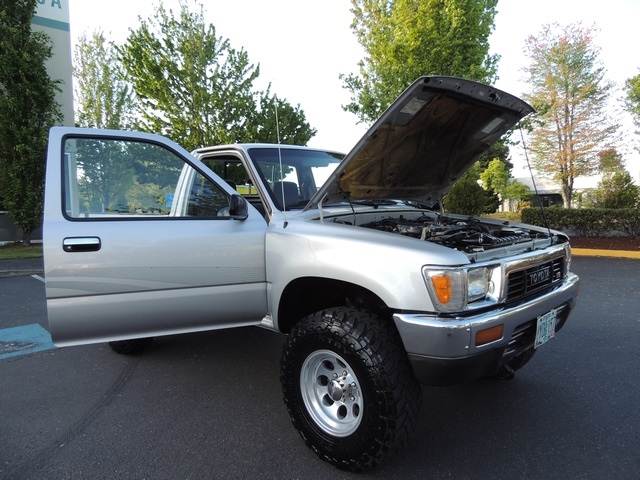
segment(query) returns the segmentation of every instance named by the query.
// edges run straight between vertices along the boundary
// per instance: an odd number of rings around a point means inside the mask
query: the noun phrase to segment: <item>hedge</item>
[[[630,209],[592,209],[588,208],[578,209],[569,209],[554,207],[543,209],[550,228],[567,232],[577,236],[597,237],[618,236],[624,236],[632,238],[640,238],[640,210],[634,208]],[[539,226],[546,226],[541,208],[525,208],[522,213],[522,222]]]

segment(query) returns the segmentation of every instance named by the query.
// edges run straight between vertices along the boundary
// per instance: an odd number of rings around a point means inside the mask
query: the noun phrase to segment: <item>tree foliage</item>
[[[495,157],[489,164],[486,169],[482,170],[479,176],[485,190],[498,196],[501,201],[511,201],[515,202],[516,210],[520,211],[524,207],[531,196],[531,192],[529,188],[522,183],[510,178],[509,169],[503,160]],[[492,204],[487,204],[488,209]],[[486,213],[492,213],[491,211]]]
[[[36,0],[0,0],[0,195],[3,204],[16,224],[23,230],[23,242],[30,243],[31,233],[40,226],[43,206],[45,164],[48,129],[61,118],[59,107],[55,99],[58,83],[50,79],[44,63],[52,56],[51,42],[45,33],[31,31],[31,22],[36,6]]]
[[[635,185],[631,176],[625,169],[619,169],[609,173],[605,174],[595,190],[589,194],[587,205],[597,208],[612,209],[635,208],[639,207],[640,193],[639,188]]]
[[[478,160],[482,171],[485,170],[494,159],[498,159],[503,163],[509,172],[512,170],[513,166],[510,159],[510,146],[513,142],[507,137],[503,137],[483,153]]]
[[[482,181],[484,188],[497,194],[504,198],[508,184],[509,176],[509,172],[505,164],[501,160],[496,158],[491,161],[485,170],[481,172],[479,177]]]
[[[423,75],[453,75],[490,83],[496,78],[498,56],[489,54],[489,36],[494,28],[497,0],[352,0],[352,12],[354,16],[352,27],[359,42],[364,48],[366,56],[359,64],[359,74],[341,75],[344,85],[352,94],[351,102],[343,108],[348,111],[353,112],[364,122],[374,122],[388,106],[412,81]]]
[[[96,31],[89,37],[82,35],[75,49],[74,56],[74,77],[76,113],[76,123],[82,127],[120,130],[133,128],[136,110],[136,106],[131,87],[126,80],[122,67],[118,59],[115,45],[107,41],[102,31]],[[136,158],[126,158],[118,152],[114,144],[104,144],[100,142],[84,143],[84,152],[77,160],[83,174],[80,187],[83,196],[91,205],[84,206],[90,211],[111,211],[121,204],[127,204],[123,197],[133,184]]]
[[[247,119],[242,135],[242,141],[246,142],[267,143],[280,143],[294,145],[305,145],[318,131],[310,126],[300,105],[294,107],[285,100],[281,100],[271,93],[270,84],[266,91],[257,93],[257,109]]]
[[[591,174],[598,165],[598,152],[607,148],[618,126],[610,123],[605,111],[611,84],[605,80],[605,70],[599,59],[599,50],[593,42],[594,29],[575,24],[561,27],[557,24],[544,26],[539,35],[527,37],[525,50],[531,61],[526,70],[531,90],[525,97],[538,112],[534,118],[531,146],[534,165],[541,174],[559,183],[565,207],[570,208],[575,178]]]
[[[640,74],[628,79],[625,83],[626,96],[625,101],[627,109],[633,116],[637,127],[640,128]]]
[[[485,213],[492,213],[497,210],[499,203],[498,195],[492,191],[488,191],[479,184],[480,176],[480,165],[476,163],[454,184],[444,198],[444,206],[447,212],[469,215],[479,215]]]
[[[79,126],[92,128],[115,129],[128,129],[132,127],[134,122],[135,103],[131,87],[126,81],[115,47],[112,42],[108,42],[101,31],[96,31],[89,37],[82,35],[79,40],[74,53],[74,75],[76,114],[76,121]]]
[[[161,4],[150,19],[141,21],[140,26],[131,32],[124,45],[119,49],[121,61],[132,85],[140,106],[140,119],[138,128],[167,135],[190,150],[204,145],[251,141],[276,141],[273,130],[275,111],[269,111],[275,101],[268,88],[266,92],[255,92],[252,85],[259,75],[259,67],[251,64],[247,51],[233,49],[229,40],[217,36],[214,25],[205,25],[202,8],[197,12],[190,11],[186,2],[180,4],[180,11],[175,14]],[[279,101],[279,108],[293,123],[280,131],[283,144],[292,141],[305,145],[315,132],[306,121],[303,111]]]
[[[528,186],[516,180],[512,180],[506,187],[504,197],[506,200],[515,202],[515,210],[519,212],[530,205],[530,201],[532,194]]]
[[[621,156],[615,148],[608,148],[599,152],[598,153],[599,164],[599,168],[602,172],[609,173],[613,173],[624,169],[624,163]]]

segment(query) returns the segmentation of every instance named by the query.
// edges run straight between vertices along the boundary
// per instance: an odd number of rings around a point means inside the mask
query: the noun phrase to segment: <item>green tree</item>
[[[96,31],[89,38],[84,34],[80,37],[74,53],[74,75],[76,114],[76,121],[79,126],[92,128],[115,129],[130,129],[134,123],[135,105],[132,89],[126,81],[115,47],[112,42],[108,42],[101,31]]]
[[[510,201],[515,201],[515,207],[516,211],[521,212],[523,208],[530,206],[530,200],[532,195],[529,187],[522,183],[516,180],[512,180],[507,186],[505,191],[504,198]]]
[[[527,37],[525,50],[531,61],[526,70],[531,91],[525,96],[538,112],[534,118],[531,146],[534,165],[539,172],[560,184],[564,205],[568,209],[571,204],[575,178],[591,174],[598,165],[597,153],[612,142],[617,126],[612,124],[606,114],[605,110],[611,86],[605,79],[605,70],[599,59],[599,50],[593,43],[594,28],[583,28],[580,24],[561,27],[557,24],[544,26],[538,36]]]
[[[359,74],[341,75],[345,88],[352,93],[351,102],[343,108],[354,113],[364,122],[374,122],[394,99],[414,80],[423,75],[452,75],[492,83],[496,77],[498,56],[489,54],[489,37],[494,28],[497,0],[352,0],[352,12],[354,16],[352,27],[359,42],[364,48],[366,56],[359,64]]]
[[[36,8],[36,0],[0,0],[0,190],[3,204],[16,224],[23,230],[23,243],[30,243],[32,232],[41,225],[44,189],[44,177],[48,129],[62,118],[55,98],[58,83],[50,79],[44,63],[53,55],[49,38],[45,33],[31,31],[31,20]]]
[[[509,178],[509,172],[507,167],[504,162],[496,158],[491,161],[485,170],[480,173],[480,178],[486,190],[492,191],[496,194],[500,195],[501,198],[505,198],[505,195]]]
[[[151,205],[150,198],[161,197],[175,180],[175,173],[165,158],[159,157],[154,150],[149,150],[131,143],[126,147],[113,142],[82,142],[82,151],[76,158],[83,176],[79,183],[84,197],[89,204],[85,206],[92,211],[113,211],[137,208],[140,204]],[[131,86],[127,81],[115,45],[107,40],[102,32],[98,31],[89,36],[81,36],[74,55],[74,68],[77,123],[83,127],[115,129],[130,129],[135,127],[135,117],[140,114]]]
[[[480,177],[480,165],[476,163],[455,183],[444,198],[444,207],[447,212],[469,215],[478,215],[484,213],[491,213],[495,212],[499,204],[499,200],[497,195],[484,189],[479,183]]]
[[[295,108],[286,101],[279,100],[276,96],[271,94],[270,85],[265,92],[258,92],[258,107],[255,113],[248,118],[243,133],[243,142],[270,143],[278,143],[278,139],[282,144],[299,145],[305,145],[317,133],[316,129],[312,128],[306,120],[306,116],[298,104]]]
[[[622,169],[604,175],[594,192],[589,195],[589,205],[598,208],[620,209],[623,208],[635,208],[639,206],[640,194],[640,190],[634,183],[630,174],[626,170]]]
[[[599,163],[599,167],[601,171],[607,173],[611,173],[625,169],[624,168],[624,164],[621,156],[615,148],[609,148],[598,152]]]
[[[89,37],[82,35],[75,49],[74,56],[74,74],[76,117],[76,123],[82,127],[109,129],[130,129],[134,126],[135,103],[131,87],[126,81],[113,43],[107,41],[103,33],[97,30]],[[78,156],[77,160],[83,174],[80,185],[84,197],[90,204],[85,206],[90,210],[106,212],[126,208],[125,195],[134,184],[135,158],[126,158],[111,144],[93,143],[83,143],[83,154]]]
[[[119,50],[122,63],[135,92],[140,107],[138,128],[167,135],[190,150],[205,145],[248,141],[260,138],[257,126],[264,116],[275,115],[268,110],[260,111],[257,98],[261,96],[267,104],[272,100],[268,92],[254,92],[253,84],[259,75],[259,67],[250,63],[247,52],[232,48],[229,40],[217,36],[214,25],[205,25],[202,6],[197,13],[190,11],[186,1],[180,4],[180,11],[175,15],[161,4],[150,19],[141,21],[140,26],[131,32],[125,43]],[[307,138],[301,135],[295,139],[304,145],[316,131],[309,127],[299,109],[293,109],[293,116],[298,125],[304,125]],[[281,133],[282,142],[287,144],[293,125]],[[285,101],[278,105],[283,112],[289,110]]]
[[[515,201],[516,205],[516,210],[520,211],[523,207],[525,203],[531,196],[531,192],[527,186],[522,183],[510,178],[509,170],[506,164],[500,159],[496,158],[490,162],[487,168],[480,173],[480,178],[485,189],[499,196],[500,200]]]
[[[625,84],[626,96],[625,101],[627,109],[633,116],[637,127],[640,128],[640,72],[639,74],[626,80]]]
[[[509,158],[510,154],[509,146],[513,142],[506,137],[503,137],[482,154],[479,159],[481,170],[485,170],[491,162],[492,160],[497,159],[501,161],[506,167],[509,172],[512,170],[513,166]]]

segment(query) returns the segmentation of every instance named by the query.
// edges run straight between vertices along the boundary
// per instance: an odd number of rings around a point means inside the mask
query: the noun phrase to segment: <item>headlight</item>
[[[423,274],[431,299],[438,310],[444,312],[456,312],[465,310],[468,303],[484,299],[491,290],[491,273],[489,267],[465,268],[435,269],[424,267]]]
[[[483,298],[488,293],[489,287],[489,272],[487,268],[483,267],[474,269],[467,270],[468,294],[468,302],[472,302]]]

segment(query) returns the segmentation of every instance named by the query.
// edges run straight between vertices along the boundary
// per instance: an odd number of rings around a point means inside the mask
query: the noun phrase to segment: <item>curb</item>
[[[43,276],[43,270],[39,269],[17,269],[15,270],[0,270],[0,278],[23,276],[38,275]]]
[[[33,275],[37,275],[44,276],[44,267],[42,258],[31,258],[29,259],[3,259],[0,263],[0,278]]]
[[[633,251],[615,250],[591,249],[579,248],[575,248],[571,247],[572,255],[577,256],[607,257],[612,258],[621,258],[636,259],[640,259],[640,252]]]

